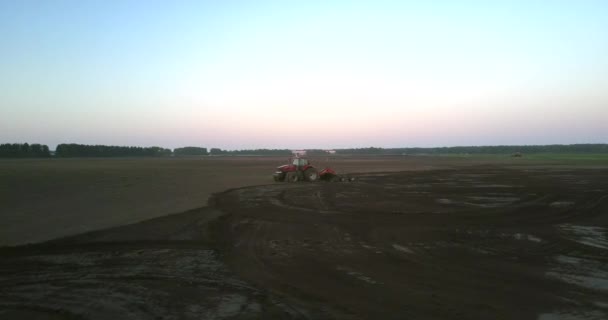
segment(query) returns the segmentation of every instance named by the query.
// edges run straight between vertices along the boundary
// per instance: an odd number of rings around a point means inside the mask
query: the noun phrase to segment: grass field
[[[204,206],[212,193],[219,192],[229,188],[272,183],[270,177],[275,167],[288,161],[283,157],[195,157],[191,158],[48,159],[0,160],[0,218],[0,246],[43,241],[59,237],[131,223]],[[377,157],[373,156],[317,158],[311,159],[317,167],[331,166],[343,173],[406,171],[490,164],[513,165],[555,164],[572,165],[595,165],[608,163],[607,155],[535,155],[517,159],[506,156],[491,155],[487,156],[407,156]]]
[[[538,153],[534,154],[526,154],[519,158],[515,158],[513,159],[525,164],[539,161],[549,163],[556,163],[564,165],[569,164],[589,164],[594,162],[601,163],[608,163],[608,154],[604,153],[581,153],[577,154],[557,153]],[[481,160],[483,159],[488,160],[492,159],[497,160],[501,159],[503,160],[510,157],[509,155],[499,154],[481,154],[477,155],[461,154],[448,154],[440,156],[459,158],[467,158]]]
[[[608,164],[608,154],[581,154],[569,154],[547,153],[540,153],[538,154],[532,154],[524,156],[527,159],[541,161],[560,161],[568,163],[585,163],[596,162],[606,164]]]

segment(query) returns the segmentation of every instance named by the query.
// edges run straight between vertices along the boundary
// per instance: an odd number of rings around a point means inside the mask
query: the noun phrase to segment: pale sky
[[[231,149],[254,148],[307,148],[449,146],[460,145],[608,143],[608,1],[573,0],[567,1],[240,1],[124,1],[0,0],[0,142],[46,143],[53,149],[57,143],[73,143],[177,147],[189,145]]]

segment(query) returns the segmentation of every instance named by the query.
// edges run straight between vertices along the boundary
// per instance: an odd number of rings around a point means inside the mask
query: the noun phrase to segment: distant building
[[[324,151],[330,154],[334,154],[337,152],[334,150],[326,150]]]

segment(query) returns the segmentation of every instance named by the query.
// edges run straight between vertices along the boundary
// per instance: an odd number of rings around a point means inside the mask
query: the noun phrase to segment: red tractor
[[[277,171],[273,175],[274,180],[278,182],[291,182],[306,181],[313,182],[319,180],[333,180],[338,177],[335,171],[330,168],[325,168],[319,172],[306,158],[294,158],[289,165],[287,164],[277,167]]]

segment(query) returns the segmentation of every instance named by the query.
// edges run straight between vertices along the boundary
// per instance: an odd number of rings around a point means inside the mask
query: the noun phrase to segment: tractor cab
[[[295,158],[294,160],[293,158],[292,165],[293,165],[299,168],[301,168],[309,165],[309,161],[307,159],[299,158]]]

